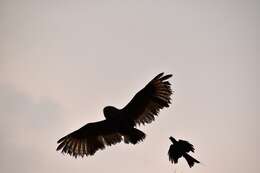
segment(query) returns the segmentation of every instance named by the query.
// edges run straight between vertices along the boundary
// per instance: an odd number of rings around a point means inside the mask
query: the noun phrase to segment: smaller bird
[[[169,138],[173,144],[170,147],[168,152],[169,160],[173,163],[178,163],[178,159],[182,157],[184,157],[186,160],[190,168],[196,163],[200,163],[200,162],[188,154],[187,153],[191,151],[192,152],[194,152],[194,148],[192,144],[191,145],[188,141],[182,140],[177,140],[171,136]]]

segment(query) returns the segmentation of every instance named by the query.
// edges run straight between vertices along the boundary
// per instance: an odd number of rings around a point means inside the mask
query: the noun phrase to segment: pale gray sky
[[[259,109],[257,103],[258,87],[257,76],[259,72],[257,42],[259,38],[259,2],[248,0],[217,0],[211,1],[199,0],[123,1],[66,1],[56,0],[52,1],[28,0],[0,0],[0,139],[0,172],[22,173],[68,172],[121,173],[143,172],[156,173],[160,172],[169,173],[173,172],[182,173],[257,173],[260,169],[257,157],[259,142]],[[150,80],[160,72],[173,73],[171,82],[175,91],[171,107],[162,111],[154,123],[140,127],[147,135],[145,142],[135,146],[122,143],[98,152],[92,157],[77,159],[56,152],[56,142],[59,138],[89,122],[103,119],[102,108],[107,105],[122,107]],[[177,166],[169,163],[167,153],[170,144],[169,135],[191,141],[196,149],[194,156],[204,163],[191,169],[182,158]]]

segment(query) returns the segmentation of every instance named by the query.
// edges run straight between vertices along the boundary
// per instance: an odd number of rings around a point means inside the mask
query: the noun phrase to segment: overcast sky
[[[257,51],[260,3],[256,0],[210,0],[166,0],[154,1],[150,0],[108,1],[77,0],[73,1],[51,0],[0,0],[0,154],[0,171],[14,173],[55,173],[60,172],[127,173],[140,172],[159,173],[235,173],[256,173],[260,170],[257,145],[259,147],[259,108],[256,102],[259,96],[257,76],[259,72],[259,46]],[[105,119],[102,113],[103,106],[111,105],[121,108],[156,75],[161,72],[174,74],[170,81],[175,92],[172,98],[173,102],[170,108],[162,110],[154,123],[140,127],[147,135],[144,142],[135,146],[121,143],[98,152],[92,157],[77,159],[56,152],[56,141],[63,136],[89,122]],[[194,157],[203,162],[191,169],[182,158],[177,165],[172,165],[168,160],[167,152],[170,144],[169,135],[190,141],[195,147]]]

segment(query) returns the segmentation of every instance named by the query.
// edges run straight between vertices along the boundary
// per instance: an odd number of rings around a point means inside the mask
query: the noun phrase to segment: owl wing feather
[[[109,121],[105,120],[101,121],[92,123],[89,123],[77,130],[65,136],[59,140],[58,141],[59,144],[56,151],[61,150],[62,153],[66,153],[75,157],[76,159],[78,156],[82,156],[94,155],[97,150],[103,150],[106,146],[110,146],[120,142],[122,141],[122,136],[114,129]]]
[[[146,124],[150,123],[155,120],[155,116],[157,116],[160,110],[164,108],[164,107],[168,107],[171,102],[171,98],[170,97],[172,93],[172,92],[169,81],[166,80],[173,76],[171,74],[165,75],[163,74],[165,73],[160,73],[154,78],[141,90],[135,95],[132,99],[122,110],[127,119],[132,120],[133,120],[135,125],[138,124]]]

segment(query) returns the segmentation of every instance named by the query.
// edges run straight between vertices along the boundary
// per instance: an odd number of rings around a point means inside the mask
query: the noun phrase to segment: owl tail
[[[183,156],[186,160],[190,168],[196,163],[200,163],[200,162],[188,154],[186,152]]]
[[[128,144],[128,143],[137,144],[139,142],[143,141],[145,138],[145,133],[144,133],[141,131],[135,128],[133,128],[130,130],[125,134],[124,135],[124,142]]]

